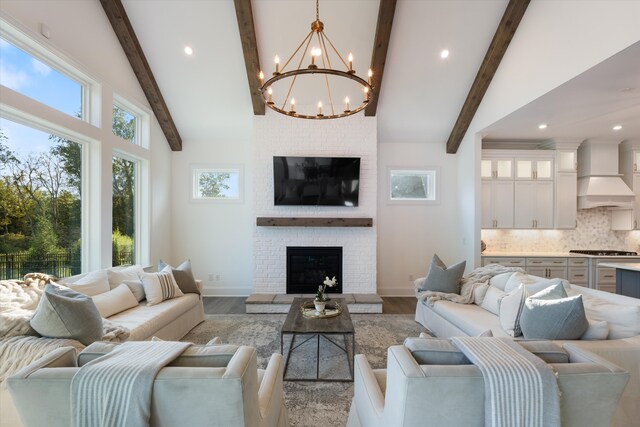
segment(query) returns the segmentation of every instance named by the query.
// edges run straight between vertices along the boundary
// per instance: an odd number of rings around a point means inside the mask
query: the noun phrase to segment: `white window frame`
[[[132,115],[136,118],[136,123],[134,141],[127,141],[127,143],[133,144],[148,149],[150,144],[150,112],[116,93],[113,93],[113,105],[123,110]],[[111,115],[112,119],[109,125],[112,133],[113,133],[113,118],[112,114],[113,109],[111,109]]]
[[[192,164],[190,168],[190,180],[191,186],[190,197],[192,202],[233,203],[244,203],[244,166],[237,164]],[[202,197],[198,195],[198,183],[200,174],[205,172],[224,173],[229,172],[238,174],[238,193],[237,197]]]
[[[387,168],[387,203],[391,204],[428,205],[440,204],[440,167],[390,167]],[[396,175],[409,175],[422,176],[426,175],[432,177],[433,182],[432,186],[433,198],[411,198],[393,197],[392,188],[392,178]]]
[[[50,46],[46,46],[19,29],[17,24],[13,22],[7,15],[1,14],[0,19],[0,37],[4,39],[46,65],[61,73],[81,86],[82,105],[81,120],[99,127],[101,114],[100,103],[102,87],[97,80],[80,70],[70,58]],[[46,106],[57,111],[62,111],[48,105]],[[23,95],[39,103],[36,99]]]

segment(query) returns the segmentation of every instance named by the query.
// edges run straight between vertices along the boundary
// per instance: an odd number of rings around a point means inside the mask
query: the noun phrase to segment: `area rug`
[[[271,354],[280,352],[280,328],[286,318],[286,314],[255,314],[237,315],[207,315],[205,321],[186,335],[182,340],[202,344],[217,336],[225,343],[254,346],[258,351],[258,368],[265,368]],[[349,409],[353,395],[353,382],[306,382],[286,381],[284,386],[286,403],[289,413],[291,426],[345,426]],[[352,320],[354,324],[356,340],[356,354],[364,354],[373,368],[385,368],[387,348],[392,345],[402,344],[405,338],[418,335],[427,330],[414,320],[414,315],[368,314],[352,314]],[[294,350],[291,357],[287,377],[303,378],[315,375],[316,343],[314,339]],[[337,347],[326,342],[321,342],[320,365],[321,377],[339,378],[349,375],[346,357]],[[285,339],[285,354],[288,349],[290,339]],[[344,346],[344,342],[337,339],[337,344]]]

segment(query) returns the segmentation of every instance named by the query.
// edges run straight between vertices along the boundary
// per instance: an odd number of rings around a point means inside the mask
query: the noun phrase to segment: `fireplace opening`
[[[326,293],[342,293],[342,247],[287,247],[287,265],[286,288],[287,294],[313,294],[317,292],[318,286],[322,285],[326,277],[332,278],[334,275],[338,283],[336,287],[330,288],[326,287]]]

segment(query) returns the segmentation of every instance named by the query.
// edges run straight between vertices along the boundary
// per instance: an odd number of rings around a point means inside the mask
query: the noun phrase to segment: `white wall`
[[[171,262],[178,263],[187,258],[191,258],[194,275],[204,281],[206,295],[249,295],[252,284],[252,238],[255,219],[252,213],[254,167],[251,160],[251,150],[253,146],[253,126],[248,126],[238,131],[237,135],[220,140],[196,141],[183,141],[183,151],[172,155],[172,215],[171,232],[173,244],[171,251]],[[191,183],[190,168],[191,164],[240,165],[244,168],[244,200],[240,203],[208,202],[200,201],[194,202],[190,200]]]
[[[170,235],[167,231],[170,227],[170,166],[171,162],[170,149],[153,115],[151,121],[150,146],[148,150],[128,143],[113,135],[111,128],[111,103],[114,92],[150,113],[149,105],[103,10],[98,1],[72,1],[3,0],[0,4],[1,15],[48,49],[60,55],[78,69],[100,83],[103,95],[100,113],[96,121],[97,126],[68,117],[55,110],[3,87],[1,103],[7,108],[14,108],[27,111],[40,123],[60,123],[72,133],[82,134],[92,141],[90,151],[101,161],[91,166],[101,169],[100,180],[92,190],[99,193],[98,199],[92,208],[90,243],[94,248],[91,263],[82,268],[91,269],[108,266],[111,256],[111,159],[115,149],[126,151],[140,159],[149,161],[147,180],[150,186],[149,203],[150,219],[142,225],[149,230],[151,247],[141,256],[144,263],[155,263],[159,257],[169,258],[171,244]],[[52,33],[48,40],[40,34],[40,24],[45,24]]]
[[[556,0],[552,1],[534,0],[529,6],[490,86],[466,134],[458,153],[459,169],[459,198],[464,204],[460,210],[460,228],[465,231],[465,244],[459,247],[469,264],[479,265],[480,237],[480,204],[479,177],[480,133],[484,128],[625,48],[640,40],[640,27],[637,20],[640,15],[640,2],[634,1],[599,0]],[[467,190],[471,188],[476,189],[472,195]],[[474,224],[473,230],[469,230],[469,224]]]
[[[414,295],[413,279],[426,276],[433,253],[437,253],[446,264],[453,264],[461,260],[456,243],[459,234],[457,212],[459,203],[457,196],[458,187],[457,160],[455,156],[447,155],[444,143],[407,143],[385,142],[378,144],[378,294],[390,296],[407,296]],[[440,169],[439,204],[400,204],[388,201],[388,168],[417,169],[435,167]]]

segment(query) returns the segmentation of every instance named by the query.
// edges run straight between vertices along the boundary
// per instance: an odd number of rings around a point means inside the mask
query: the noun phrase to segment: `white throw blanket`
[[[550,366],[508,338],[478,337],[454,337],[450,340],[479,368],[483,375],[485,387],[485,427],[560,427],[560,415],[559,392],[555,374]]]
[[[72,414],[74,426],[81,427],[89,426],[93,427],[148,426],[151,412],[151,399],[154,380],[159,371],[183,352],[191,343],[161,341],[151,342],[126,342],[109,353],[86,364],[72,377],[71,388]]]
[[[40,273],[30,273],[25,276],[23,281],[15,280],[6,280],[0,281],[0,339],[5,339],[10,337],[27,335],[38,336],[30,325],[30,321],[34,314],[47,283],[52,283],[58,286],[63,286],[55,282],[55,277]],[[104,319],[103,320],[103,341],[124,341],[129,337],[130,331],[126,328]]]
[[[0,383],[4,388],[5,384],[5,379],[17,372],[31,363],[48,354],[57,348],[66,347],[74,347],[77,351],[81,351],[85,346],[78,341],[70,339],[59,339],[28,336],[18,336],[0,340]]]
[[[486,266],[477,268],[461,279],[461,289],[460,294],[438,292],[432,291],[417,291],[417,298],[426,302],[428,305],[433,306],[437,300],[446,300],[463,304],[472,304],[474,300],[475,289],[481,284],[488,283],[491,278],[499,274],[510,272],[525,272],[520,267],[507,267],[497,264],[490,264]]]

